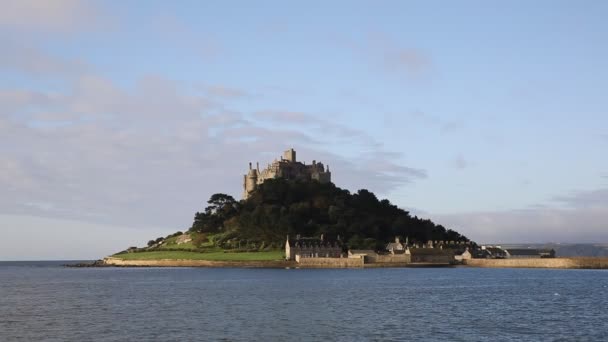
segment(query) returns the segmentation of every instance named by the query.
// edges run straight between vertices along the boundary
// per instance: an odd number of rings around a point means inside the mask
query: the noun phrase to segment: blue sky
[[[43,231],[53,230],[53,246],[68,246],[81,226],[84,249],[65,253],[66,258],[94,258],[189,226],[193,215],[214,191],[240,196],[242,176],[249,161],[267,163],[292,146],[303,161],[319,160],[331,166],[335,184],[353,190],[366,187],[402,207],[459,231],[480,242],[608,242],[608,100],[604,94],[608,86],[608,5],[602,1],[458,1],[318,1],[295,3],[272,1],[182,1],[176,4],[164,1],[84,2],[70,0],[44,1],[7,1],[0,16],[0,213],[0,232],[11,239],[31,234],[36,256],[5,243],[0,259],[60,257]],[[124,243],[108,236],[122,232]]]

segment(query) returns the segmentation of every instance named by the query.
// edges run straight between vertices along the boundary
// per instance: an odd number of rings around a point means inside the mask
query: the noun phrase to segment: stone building
[[[328,166],[326,167],[320,162],[313,160],[312,164],[307,165],[296,160],[296,152],[293,148],[283,152],[283,156],[278,160],[275,159],[272,163],[268,164],[264,169],[260,170],[259,163],[257,163],[255,168],[252,167],[252,163],[249,163],[249,170],[247,174],[243,176],[243,198],[247,199],[251,193],[257,189],[258,185],[262,184],[265,180],[279,178],[292,179],[316,180],[322,183],[327,183],[331,182],[331,173]]]
[[[408,242],[406,238],[406,244],[402,244],[399,237],[395,237],[395,238],[394,242],[389,243],[386,245],[386,249],[389,253],[394,254],[400,254],[409,253]]]
[[[285,256],[286,260],[295,260],[301,258],[340,258],[342,255],[342,248],[340,240],[332,242],[325,240],[322,234],[320,238],[300,237],[298,234],[295,239],[290,240],[288,235],[285,246]]]

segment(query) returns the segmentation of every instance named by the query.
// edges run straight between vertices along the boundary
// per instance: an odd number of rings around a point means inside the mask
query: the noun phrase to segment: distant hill
[[[318,237],[322,234],[329,240],[339,239],[352,248],[380,248],[397,236],[414,242],[423,243],[429,240],[469,241],[469,239],[455,231],[436,224],[429,220],[411,216],[407,211],[399,208],[386,199],[379,200],[372,192],[363,189],[351,194],[348,190],[341,189],[330,183],[323,184],[316,181],[297,181],[281,179],[268,179],[245,200],[237,201],[232,197],[224,194],[213,194],[203,212],[196,212],[191,232],[213,235],[213,239],[217,246],[228,249],[245,245],[260,248],[282,248],[287,235],[314,236]]]

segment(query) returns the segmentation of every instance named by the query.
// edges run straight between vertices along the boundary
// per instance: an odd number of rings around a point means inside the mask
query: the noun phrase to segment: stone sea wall
[[[411,262],[411,255],[407,254],[398,254],[394,255],[388,254],[390,255],[378,255],[371,257],[369,257],[369,262],[372,263],[378,263],[399,264],[406,264]],[[366,261],[367,263],[367,258]]]
[[[364,266],[364,260],[361,258],[300,258],[297,267],[308,268],[356,268]]]
[[[608,269],[608,257],[573,257],[571,258],[561,258],[519,259],[472,259],[463,261],[464,265],[475,267],[502,268],[549,268],[570,269],[574,269],[578,268],[583,269]]]
[[[445,263],[415,263],[385,262],[364,264],[363,258],[302,258],[299,263],[292,261],[219,261],[197,260],[125,260],[118,258],[108,257],[103,260],[103,265],[112,266],[139,267],[229,267],[252,268],[330,268],[395,267],[434,266],[445,265]],[[569,258],[523,259],[472,259],[463,261],[463,265],[474,267],[499,268],[545,268],[568,269],[608,269],[608,257],[574,257]]]
[[[172,260],[168,259],[152,260],[125,260],[113,257],[106,257],[103,261],[104,265],[119,266],[146,267],[233,267],[256,268],[279,268],[292,267],[296,266],[295,262],[287,261],[220,261],[198,260]]]

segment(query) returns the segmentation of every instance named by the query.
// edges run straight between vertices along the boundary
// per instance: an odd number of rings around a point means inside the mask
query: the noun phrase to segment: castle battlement
[[[293,148],[283,152],[283,156],[278,160],[275,159],[272,163],[268,164],[264,169],[260,170],[259,162],[254,169],[250,161],[249,169],[247,174],[243,176],[243,198],[246,199],[252,192],[256,190],[258,186],[268,179],[274,179],[278,178],[289,179],[316,180],[322,183],[327,183],[331,182],[331,173],[328,166],[326,167],[321,163],[313,160],[312,164],[307,165],[296,160],[296,152]]]

